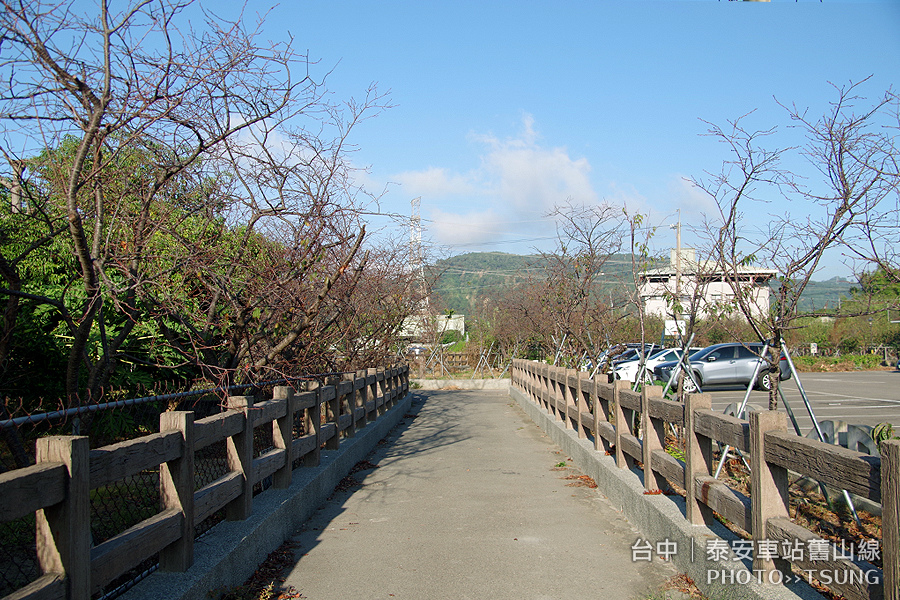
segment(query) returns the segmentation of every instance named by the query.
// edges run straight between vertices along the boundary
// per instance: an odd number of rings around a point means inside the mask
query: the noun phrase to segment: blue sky
[[[351,2],[330,0],[289,2],[271,9],[264,34],[275,39],[291,32],[296,46],[318,59],[320,72],[333,68],[328,84],[337,99],[361,95],[372,81],[389,93],[394,107],[360,126],[351,139],[359,146],[353,162],[371,169],[362,178],[374,191],[388,185],[381,209],[409,215],[411,198],[420,197],[425,237],[455,253],[488,250],[523,253],[552,247],[556,229],[546,213],[560,202],[618,202],[649,216],[648,223],[663,225],[652,242],[658,250],[674,245],[674,234],[667,228],[680,208],[685,245],[691,245],[700,214],[711,207],[684,179],[719,169],[725,156],[723,146],[705,135],[706,121],[721,124],[755,110],[752,121],[760,126],[787,125],[786,113],[776,102],[795,103],[818,115],[835,96],[829,82],[841,85],[872,76],[864,91],[873,97],[900,81],[900,1],[864,2],[786,2],[756,3],[708,1],[480,2]],[[846,273],[834,256],[820,278]],[[762,209],[749,222],[763,226],[768,217]]]

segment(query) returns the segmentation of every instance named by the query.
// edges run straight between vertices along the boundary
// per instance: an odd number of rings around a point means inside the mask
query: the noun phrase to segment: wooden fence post
[[[362,428],[367,426],[368,422],[367,397],[368,388],[365,384],[367,375],[366,370],[360,370],[355,373],[354,382],[354,386],[356,402],[356,408],[362,408],[361,415],[358,421],[358,426]]]
[[[544,363],[541,368],[542,376],[543,402],[544,408],[553,416],[555,420],[558,420],[558,416],[555,401],[555,384],[551,377],[553,367]]]
[[[389,407],[386,389],[387,391],[387,380],[388,374],[384,367],[378,367],[377,370],[376,384],[377,388],[376,397],[376,401],[379,405],[378,410],[378,415],[380,416],[384,414]]]
[[[546,409],[554,418],[554,420],[559,420],[556,402],[556,383],[553,377],[555,367],[548,365],[544,365],[544,377],[545,399]]]
[[[395,394],[397,385],[396,378],[396,368],[391,368],[386,371],[387,394],[389,398],[389,407],[393,407],[397,401]]]
[[[695,432],[695,411],[711,409],[711,395],[707,393],[687,395],[684,413],[685,459],[686,518],[693,525],[710,525],[714,517],[713,512],[706,504],[697,499],[694,482],[697,476],[710,476],[713,463],[712,440]]]
[[[620,391],[629,387],[629,382],[619,380],[614,383],[613,397],[615,420],[615,449],[616,463],[619,468],[627,468],[628,465],[621,441],[622,433],[629,430],[620,400]]]
[[[537,384],[536,372],[532,363],[526,361],[522,361],[523,378],[526,383],[526,387],[528,394],[532,401],[539,405],[540,405],[539,399],[537,393],[538,389]]]
[[[749,411],[750,433],[751,507],[751,536],[757,548],[758,543],[767,539],[767,520],[778,517],[789,518],[788,472],[786,468],[766,462],[764,439],[767,431],[786,431],[785,414],[780,411]],[[771,576],[772,571],[779,570],[785,575],[790,575],[790,565],[781,559],[773,559],[762,556],[757,551],[752,559],[754,572],[763,572],[762,581],[779,581]]]
[[[576,430],[578,424],[577,417],[573,418],[570,412],[570,408],[577,407],[576,388],[570,385],[570,378],[574,377],[575,369],[568,369],[562,368],[561,373],[565,401],[564,405],[566,429]]]
[[[385,408],[389,409],[393,406],[394,402],[392,395],[393,385],[393,370],[389,368],[384,369],[383,392],[385,399]]]
[[[562,420],[565,429],[570,429],[568,414],[568,398],[566,376],[566,372],[564,368],[560,367],[553,367],[553,374],[556,387],[556,393],[554,399],[558,415],[558,419]]]
[[[882,523],[882,551],[884,600],[900,600],[900,440],[886,440],[880,445],[881,461]]]
[[[322,389],[322,393],[326,397],[330,397],[326,402],[326,422],[332,422],[335,426],[335,435],[326,441],[326,450],[339,450],[341,432],[339,428],[340,426],[340,415],[341,399],[337,392],[337,386],[328,384],[330,380],[326,379],[325,384]]]
[[[576,424],[579,439],[586,439],[587,435],[582,420],[582,415],[584,404],[583,387],[582,383],[581,372],[577,369],[573,369],[573,373],[576,380],[576,385],[575,389],[576,399],[575,404],[577,415],[576,420]]]
[[[254,400],[253,396],[229,396],[228,401],[228,409],[242,411],[244,416],[244,426],[243,431],[226,439],[227,465],[229,471],[240,473],[242,478],[242,494],[226,505],[226,519],[230,521],[243,520],[249,517],[252,511],[253,443],[252,411]]]
[[[321,451],[321,387],[318,381],[308,381],[305,385],[305,390],[315,392],[315,398],[313,406],[304,410],[304,431],[313,435],[315,440],[314,450],[304,456],[303,463],[305,467],[314,467],[320,465]]]
[[[650,418],[650,398],[662,398],[662,389],[657,386],[643,385],[641,395],[641,425],[643,433],[642,452],[642,458],[644,474],[644,486],[646,491],[657,491],[669,487],[664,477],[655,473],[652,468],[652,454],[654,450],[660,450],[664,449],[665,431],[665,424],[662,420]]]
[[[374,420],[384,412],[378,405],[378,394],[377,373],[377,369],[373,368],[369,368],[367,371],[367,377],[373,377],[372,383],[369,385],[368,392],[369,397],[373,403],[373,411],[368,417],[369,420]]]
[[[36,441],[36,463],[62,462],[67,470],[65,499],[61,503],[36,511],[36,543],[38,559],[42,572],[64,574],[67,584],[67,599],[72,600],[87,600],[91,597],[90,536],[90,493],[89,438],[84,436],[56,436],[40,438]]]
[[[613,455],[614,439],[612,442],[599,434],[599,423],[605,422],[611,425],[615,424],[615,417],[612,412],[614,387],[609,385],[598,378],[595,381],[596,393],[595,412],[595,423],[597,427],[595,434],[599,438],[602,449],[607,455]]]
[[[348,393],[341,397],[340,405],[343,405],[346,401],[346,413],[350,418],[348,428],[344,430],[345,437],[350,438],[354,437],[356,432],[356,420],[355,415],[356,397],[355,384],[354,380],[355,376],[353,373],[343,373],[338,381],[335,383],[336,391],[339,391],[342,383],[350,382],[350,389]]]
[[[593,415],[593,422],[594,448],[596,451],[607,450],[605,440],[600,434],[601,413],[602,409],[600,399],[600,393],[599,382],[596,378],[590,381],[590,402]]]
[[[288,386],[275,386],[273,390],[273,400],[286,402],[286,410],[284,416],[272,422],[273,446],[278,449],[284,449],[286,453],[285,464],[273,474],[273,486],[280,489],[289,488],[292,480],[293,463],[292,452],[292,439],[297,400],[294,389]]]
[[[189,411],[172,411],[160,413],[160,432],[177,431],[182,435],[182,455],[174,460],[160,464],[159,481],[161,509],[176,508],[182,513],[181,538],[160,551],[159,560],[160,571],[181,572],[186,571],[193,563],[194,531],[194,413]]]

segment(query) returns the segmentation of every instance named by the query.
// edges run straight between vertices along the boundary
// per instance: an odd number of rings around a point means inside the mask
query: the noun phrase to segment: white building
[[[426,340],[435,336],[440,337],[443,333],[453,330],[457,331],[461,334],[465,334],[465,316],[460,314],[448,315],[433,315],[421,314],[408,317],[404,320],[401,332],[401,336],[406,338],[420,340]]]
[[[642,272],[639,277],[639,294],[644,306],[645,314],[666,317],[672,317],[672,305],[677,289],[683,313],[689,311],[692,299],[700,285],[700,296],[697,309],[697,318],[706,318],[714,308],[728,305],[734,300],[733,275],[715,269],[715,263],[710,261],[697,262],[692,248],[682,248],[680,276],[676,267],[676,251],[672,250],[669,266]],[[777,270],[742,265],[738,270],[737,279],[743,292],[749,295],[750,303],[756,315],[763,315],[769,312],[770,291],[770,280],[777,275]]]

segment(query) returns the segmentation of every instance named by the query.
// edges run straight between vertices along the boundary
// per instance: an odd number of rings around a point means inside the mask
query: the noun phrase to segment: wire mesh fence
[[[35,464],[35,439],[52,435],[84,435],[89,437],[91,448],[99,448],[159,431],[160,414],[169,410],[191,410],[197,420],[217,414],[227,409],[227,396],[239,394],[270,398],[275,385],[291,385],[298,387],[305,381],[339,377],[340,373],[325,373],[288,380],[284,379],[234,386],[83,405],[61,410],[16,416],[5,405],[0,420],[0,473]],[[92,490],[90,504],[92,545],[100,544],[160,512],[159,471],[156,467]],[[41,575],[35,542],[36,517],[32,514],[20,519],[0,523],[0,598],[7,595],[38,579]],[[200,489],[227,474],[228,470],[225,441],[220,441],[195,452],[195,489]],[[94,596],[100,598],[114,598],[155,568],[159,556],[153,556]],[[254,458],[274,448],[272,429],[257,428],[254,433]],[[225,519],[224,508],[195,525],[195,536],[200,536]],[[268,480],[255,485],[253,494],[259,493],[271,485]],[[294,426],[293,436],[298,437],[305,433],[302,421]]]

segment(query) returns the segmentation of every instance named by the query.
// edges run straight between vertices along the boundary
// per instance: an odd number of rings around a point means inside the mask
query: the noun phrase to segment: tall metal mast
[[[415,291],[421,295],[422,299],[422,309],[425,310],[428,306],[428,298],[425,293],[426,289],[424,271],[424,266],[423,253],[421,243],[422,231],[420,211],[421,197],[415,197],[411,202],[410,243],[410,248],[409,265],[415,281],[413,285]]]

